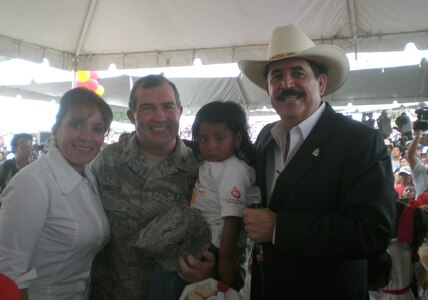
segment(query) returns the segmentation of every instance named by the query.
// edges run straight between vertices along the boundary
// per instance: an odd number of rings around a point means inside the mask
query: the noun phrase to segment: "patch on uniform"
[[[241,196],[241,194],[239,190],[235,185],[232,189],[231,194],[233,197],[239,199]]]

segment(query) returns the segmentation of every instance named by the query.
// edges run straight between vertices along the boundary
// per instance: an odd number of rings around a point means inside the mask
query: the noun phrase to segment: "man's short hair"
[[[18,142],[23,139],[28,139],[32,141],[33,140],[33,136],[31,134],[25,133],[18,133],[20,134],[15,134],[11,141],[11,152],[14,153],[15,153],[16,149],[18,145]]]
[[[128,102],[128,107],[131,111],[135,111],[136,107],[136,90],[140,87],[147,89],[160,86],[165,83],[170,85],[174,92],[176,105],[181,108],[181,102],[180,98],[179,93],[174,83],[170,81],[165,77],[161,74],[162,75],[148,75],[144,77],[140,78],[134,83],[130,93],[129,104]]]

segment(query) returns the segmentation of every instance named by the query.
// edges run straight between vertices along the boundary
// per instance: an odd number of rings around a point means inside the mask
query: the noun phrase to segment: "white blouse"
[[[1,204],[0,211],[0,271],[15,280],[20,288],[29,288],[28,292],[30,300],[67,299],[85,299],[88,293],[90,269],[94,256],[107,242],[110,236],[110,231],[107,219],[101,204],[95,179],[86,165],[84,178],[66,161],[57,148],[53,147],[48,154],[29,165],[18,173],[10,182],[0,197]]]

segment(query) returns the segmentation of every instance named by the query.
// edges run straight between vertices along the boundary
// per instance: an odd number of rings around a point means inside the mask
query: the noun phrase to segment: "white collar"
[[[61,191],[65,194],[69,193],[84,177],[82,176],[73,168],[56,147],[52,147],[46,156],[47,161],[57,181],[59,187]],[[84,165],[84,172],[85,176],[88,180],[93,190],[98,194],[95,178],[89,169],[88,165]]]
[[[304,141],[320,118],[326,107],[324,100],[319,107],[314,113],[297,125],[289,131],[300,131]],[[277,144],[277,145],[281,145],[281,140],[288,132],[284,125],[282,121],[278,121],[271,129],[271,133]]]

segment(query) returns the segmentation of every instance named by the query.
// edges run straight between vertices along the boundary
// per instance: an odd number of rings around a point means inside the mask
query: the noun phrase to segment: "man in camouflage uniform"
[[[96,257],[92,271],[91,299],[147,299],[150,277],[155,261],[136,247],[135,241],[140,230],[158,215],[165,203],[181,205],[190,200],[198,169],[198,164],[191,151],[178,136],[179,122],[182,110],[178,92],[174,84],[161,75],[149,75],[136,81],[131,91],[129,104],[128,117],[135,126],[137,132],[130,138],[107,146],[93,162],[92,169],[98,181],[101,198],[111,226],[111,241]],[[214,268],[214,258],[205,252],[208,262],[202,262],[191,257],[186,260],[182,259],[180,263],[182,270],[181,277],[188,281],[196,281],[208,277]]]

